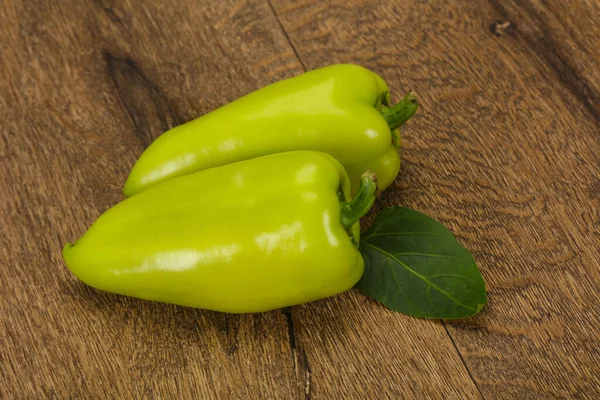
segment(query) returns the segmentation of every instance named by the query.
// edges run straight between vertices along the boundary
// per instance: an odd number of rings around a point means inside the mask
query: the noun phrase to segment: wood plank
[[[485,398],[592,398],[600,392],[600,330],[600,282],[600,166],[597,110],[598,104],[598,33],[597,3],[585,2],[480,1],[378,2],[356,1],[272,0],[275,11],[305,66],[310,69],[336,62],[356,62],[382,74],[398,97],[410,87],[418,91],[423,108],[404,131],[403,168],[394,188],[384,194],[376,206],[403,205],[420,210],[444,222],[474,254],[488,283],[490,303],[483,313],[473,318],[446,324],[476,384]],[[314,344],[314,328],[309,325],[300,328],[300,341],[306,344],[307,357],[312,360],[331,357]],[[401,317],[382,326],[391,335],[410,330],[415,322],[410,317]],[[346,372],[348,384],[361,385],[352,372]],[[330,395],[329,387],[315,386],[315,393]],[[537,18],[530,9],[542,10]],[[386,363],[373,357],[370,363]]]
[[[13,0],[0,9],[0,75],[0,156],[2,190],[0,273],[2,329],[0,359],[0,398],[26,397],[85,398],[193,397],[216,398],[314,398],[341,393],[356,398],[381,392],[405,396],[418,393],[432,397],[475,398],[479,396],[443,327],[436,322],[409,320],[372,303],[354,292],[295,309],[248,316],[231,316],[136,300],[95,291],[77,282],[64,266],[59,253],[63,244],[79,236],[99,214],[121,199],[120,189],[132,164],[147,144],[166,129],[204,113],[268,83],[302,72],[302,68],[266,1],[179,2],[175,8],[159,1],[44,2]],[[389,335],[392,328],[401,333]]]
[[[489,0],[496,12],[501,18],[506,28],[497,33],[500,37],[505,32],[517,38],[528,47],[553,70],[556,76],[571,94],[579,99],[596,120],[600,124],[600,72],[597,67],[599,59],[598,50],[600,46],[600,3],[593,1],[581,1],[574,8],[570,3],[553,0],[542,1],[538,0],[517,1],[510,0]]]
[[[80,236],[99,214],[121,199],[120,189],[135,159],[150,141],[171,126],[208,111],[254,89],[298,71],[298,64],[267,5],[260,1],[213,2],[207,7],[193,1],[178,2],[176,8],[161,1],[87,2],[69,1],[53,2],[29,1],[4,2],[0,10],[0,102],[1,207],[2,235],[0,280],[1,300],[0,398],[278,398],[287,399],[304,397],[304,379],[297,379],[288,338],[287,319],[279,312],[239,317],[134,300],[95,291],[77,282],[64,266],[60,253],[63,244]]]

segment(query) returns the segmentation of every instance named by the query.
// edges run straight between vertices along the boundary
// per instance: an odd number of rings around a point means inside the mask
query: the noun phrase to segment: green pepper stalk
[[[418,108],[418,103],[416,95],[414,92],[410,91],[399,103],[391,107],[383,107],[381,112],[391,130],[394,130],[399,128],[407,122],[416,112]]]
[[[360,182],[360,186],[356,195],[351,201],[343,203],[341,206],[341,223],[346,229],[350,229],[363,216],[369,211],[375,200],[377,189],[377,182],[376,177],[373,171],[366,171],[361,178]]]
[[[396,105],[391,105],[388,85],[379,75],[358,65],[340,64],[311,71],[264,87],[205,115],[173,128],[159,136],[142,154],[131,171],[123,190],[125,196],[130,197],[158,183],[183,175],[265,155],[296,150],[308,150],[324,152],[336,158],[345,168],[350,178],[352,194],[357,192],[363,172],[371,170],[377,175],[379,190],[383,190],[393,182],[399,170],[401,162],[398,152],[401,143],[399,127],[413,115],[419,106],[416,97],[412,92]]]
[[[400,147],[400,143],[399,128],[403,125],[415,114],[419,107],[417,98],[414,92],[410,91],[399,103],[391,107],[387,107],[384,105],[380,111],[383,117],[386,121],[392,132],[392,140],[395,147]]]

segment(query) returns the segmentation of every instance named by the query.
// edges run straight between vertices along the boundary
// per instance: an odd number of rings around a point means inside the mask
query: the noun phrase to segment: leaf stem
[[[360,186],[356,195],[351,201],[342,203],[340,211],[340,217],[342,225],[348,230],[363,216],[367,213],[375,201],[377,189],[377,181],[375,173],[368,169],[361,177]]]

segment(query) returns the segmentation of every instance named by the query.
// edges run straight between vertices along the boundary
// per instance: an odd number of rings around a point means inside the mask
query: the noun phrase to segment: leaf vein
[[[395,253],[394,255],[398,256],[407,255],[416,255],[428,257],[448,258],[455,259],[464,260],[464,258],[459,257],[455,256],[440,254],[431,254],[415,252],[404,252],[400,253]]]
[[[399,264],[434,288],[457,304],[469,310],[476,311],[477,309],[468,306],[464,304],[457,300],[448,293],[443,290],[436,285],[431,282],[425,277],[420,274],[401,261],[396,257],[392,254],[380,248],[374,246],[368,243],[363,242],[363,244],[376,250],[386,255],[390,258],[394,260]],[[395,280],[398,285],[400,285],[392,269],[390,269]]]
[[[375,237],[387,235],[391,236],[412,235],[430,235],[434,236],[447,235],[447,233],[425,232],[386,232],[374,233],[378,230],[376,229],[374,232],[363,238],[363,240],[365,240],[372,237]]]
[[[448,276],[461,278],[468,279],[468,277],[463,275],[453,274],[445,273],[447,274],[438,274],[427,276],[427,278],[432,279],[430,278],[435,278],[444,276]]]

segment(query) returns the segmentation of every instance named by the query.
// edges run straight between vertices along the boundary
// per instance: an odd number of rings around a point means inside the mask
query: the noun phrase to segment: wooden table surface
[[[0,3],[0,291],[0,399],[84,398],[365,399],[396,398],[471,399],[600,398],[600,2],[592,0],[371,1],[363,0],[226,0],[222,1],[8,0]],[[489,305],[474,318],[447,322],[414,318],[386,310],[354,289],[339,296],[282,311],[237,316],[142,301],[96,291],[76,281],[61,261],[62,244],[77,239],[101,213],[122,199],[121,188],[135,160],[152,140],[169,128],[199,116],[267,84],[340,61],[358,63],[384,76],[397,100],[411,87],[420,95],[421,109],[403,130],[403,168],[392,188],[382,194],[370,216],[384,206],[401,205],[419,210],[443,222],[475,256],[489,289]]]

